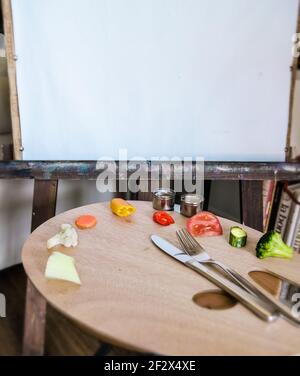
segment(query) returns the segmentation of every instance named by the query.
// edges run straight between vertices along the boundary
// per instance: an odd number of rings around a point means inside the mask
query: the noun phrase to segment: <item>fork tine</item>
[[[180,237],[176,231],[177,238],[179,242],[180,247],[184,250],[185,248],[183,243]]]
[[[186,243],[189,245],[189,248],[194,249],[195,247],[189,236],[187,235],[185,229],[182,229],[181,232],[181,234]]]
[[[181,246],[188,255],[193,256],[197,255],[199,252],[199,247],[197,248],[193,247],[191,243],[182,230],[177,230],[176,233],[181,245]]]
[[[183,229],[183,233],[184,232],[186,236],[190,241],[193,245],[193,247],[200,247],[203,251],[204,249],[198,241],[185,229]]]
[[[187,246],[180,233],[180,230],[178,230],[177,232],[176,230],[176,234],[178,239],[181,246],[184,250],[188,247]]]
[[[196,240],[194,238],[186,229],[182,229],[182,231],[187,239],[189,239],[189,240],[193,246],[197,246],[198,244]]]
[[[191,251],[191,247],[189,245],[186,241],[185,239],[180,232],[180,231],[179,229],[176,233],[179,240],[181,246],[186,253],[190,255]]]
[[[188,243],[187,243],[185,238],[181,230],[179,230],[178,229],[177,234],[179,238],[186,248],[190,248]]]

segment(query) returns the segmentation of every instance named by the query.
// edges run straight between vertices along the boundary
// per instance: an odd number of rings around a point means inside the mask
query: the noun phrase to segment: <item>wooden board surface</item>
[[[64,213],[48,221],[34,231],[25,244],[23,250],[23,261],[26,272],[35,286],[46,298],[48,302],[64,314],[101,339],[126,348],[142,351],[175,355],[206,355],[218,354],[223,355],[236,354],[240,355],[261,354],[284,355],[300,353],[300,329],[281,319],[275,323],[267,324],[255,316],[239,303],[227,310],[210,310],[200,307],[194,303],[193,298],[196,293],[217,289],[214,285],[196,273],[160,251],[152,244],[149,238],[150,234],[158,234],[177,244],[175,230],[185,225],[185,218],[175,213],[176,224],[165,228],[153,223],[152,216],[153,210],[149,202],[133,202],[138,211],[129,219],[119,218],[111,213],[108,203],[99,203],[75,209]],[[227,242],[228,232],[233,221],[221,219],[224,231],[224,236],[209,238],[202,238],[201,242],[213,257],[233,267],[246,277],[249,271],[266,268],[300,283],[300,256],[296,254],[292,261],[278,259],[258,260],[254,254],[254,248],[261,233],[248,228],[248,243],[246,248],[239,250],[230,247]],[[82,287],[59,281],[47,281],[44,277],[44,271],[49,253],[46,248],[46,241],[57,232],[62,223],[73,223],[77,216],[86,213],[94,214],[98,220],[97,228],[89,230],[78,230],[80,243],[77,248],[68,251],[61,246],[56,249],[74,256],[82,282]]]

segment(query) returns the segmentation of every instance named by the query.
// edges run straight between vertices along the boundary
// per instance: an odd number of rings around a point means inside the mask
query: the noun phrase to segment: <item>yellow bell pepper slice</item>
[[[116,198],[111,200],[110,206],[113,213],[120,217],[127,217],[133,214],[136,210],[136,208],[124,200],[120,198]]]

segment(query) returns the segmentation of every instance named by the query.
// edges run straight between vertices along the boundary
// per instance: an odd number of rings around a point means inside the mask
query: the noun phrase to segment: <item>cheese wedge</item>
[[[81,285],[81,282],[75,266],[75,262],[74,258],[66,255],[59,252],[53,252],[49,257],[46,267],[45,276],[47,279],[56,280],[62,280],[70,282]]]

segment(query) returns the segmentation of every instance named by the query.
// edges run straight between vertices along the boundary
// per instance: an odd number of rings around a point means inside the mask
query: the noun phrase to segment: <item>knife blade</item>
[[[158,247],[166,253],[171,256],[184,263],[191,261],[192,257],[188,255],[182,250],[175,246],[173,244],[166,240],[156,235],[152,235],[151,238],[152,242]]]
[[[188,255],[183,251],[168,241],[156,235],[151,235],[151,240],[160,250],[184,264],[186,266],[201,274],[219,287],[231,295],[242,303],[259,317],[268,322],[273,322],[279,317],[279,313],[263,301],[247,292],[231,282],[213,272],[192,257]]]

